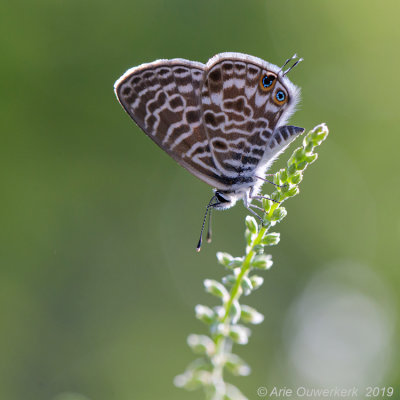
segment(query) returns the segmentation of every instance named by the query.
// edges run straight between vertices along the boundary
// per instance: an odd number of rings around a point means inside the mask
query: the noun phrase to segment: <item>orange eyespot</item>
[[[276,75],[271,73],[270,73],[263,75],[260,80],[260,86],[263,91],[269,91],[274,87],[276,80]]]
[[[288,96],[286,92],[284,90],[280,89],[276,91],[276,92],[273,96],[273,101],[278,105],[282,105],[288,101]]]

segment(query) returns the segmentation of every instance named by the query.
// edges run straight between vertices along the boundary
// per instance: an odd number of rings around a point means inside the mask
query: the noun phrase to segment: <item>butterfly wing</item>
[[[160,147],[191,173],[211,185],[221,190],[228,189],[221,181],[221,173],[216,167],[209,147],[208,138],[203,125],[201,114],[200,90],[205,68],[204,64],[180,59],[161,60],[129,69],[115,84],[115,90],[118,100],[129,115],[144,132]]]
[[[206,66],[206,72],[201,93],[203,119],[210,142],[210,147],[215,164],[225,176],[230,176],[233,184],[242,182],[254,176],[256,170],[271,164],[273,160],[300,132],[296,130],[290,130],[291,135],[274,130],[291,115],[298,100],[298,90],[285,76],[275,80],[272,90],[265,90],[261,85],[262,77],[272,72],[276,77],[280,68],[258,58],[238,53],[222,53],[210,59]],[[290,97],[285,106],[278,106],[272,97],[281,86]]]

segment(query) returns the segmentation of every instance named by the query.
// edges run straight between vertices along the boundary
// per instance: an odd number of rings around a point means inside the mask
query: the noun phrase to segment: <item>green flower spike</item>
[[[222,305],[211,308],[201,304],[195,307],[196,317],[209,326],[209,336],[191,334],[188,338],[188,344],[192,351],[201,356],[189,365],[184,373],[176,377],[174,381],[175,385],[189,390],[203,388],[206,398],[210,400],[246,400],[247,398],[233,385],[225,382],[224,371],[228,371],[234,375],[247,376],[250,372],[250,367],[238,356],[232,352],[233,344],[247,345],[251,333],[250,329],[242,324],[260,324],[265,316],[250,306],[240,303],[242,295],[246,296],[261,286],[264,279],[256,273],[271,268],[273,263],[271,255],[265,253],[265,248],[280,243],[280,233],[268,231],[285,218],[287,214],[286,208],[282,207],[283,202],[299,193],[299,185],[303,179],[304,172],[308,166],[316,160],[318,155],[313,150],[327,138],[328,128],[324,123],[316,127],[305,136],[301,147],[297,148],[287,162],[287,167],[274,174],[273,182],[278,185],[269,197],[275,201],[263,200],[264,215],[261,226],[252,216],[246,216],[245,225],[246,252],[244,256],[236,257],[224,252],[217,252],[217,261],[229,272],[220,282],[210,279],[204,281],[205,290],[220,299]]]

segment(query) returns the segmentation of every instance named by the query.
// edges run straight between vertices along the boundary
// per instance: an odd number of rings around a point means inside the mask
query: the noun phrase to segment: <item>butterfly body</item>
[[[117,80],[114,87],[119,102],[134,121],[152,140],[192,174],[215,188],[214,202],[209,204],[212,208],[224,209],[232,207],[238,200],[243,200],[246,207],[250,209],[251,201],[259,192],[266,171],[277,157],[304,129],[284,125],[295,110],[300,97],[300,90],[285,76],[292,67],[286,70],[256,57],[239,53],[222,53],[213,57],[205,64],[182,59],[160,60],[132,68]]]

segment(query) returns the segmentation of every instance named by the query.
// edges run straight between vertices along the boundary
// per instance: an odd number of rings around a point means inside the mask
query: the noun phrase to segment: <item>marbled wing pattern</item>
[[[120,102],[129,115],[148,136],[180,164],[196,176],[220,191],[233,193],[238,190],[245,190],[254,186],[258,176],[262,176],[267,168],[277,156],[304,129],[283,125],[293,112],[298,99],[298,89],[284,75],[276,79],[272,90],[263,90],[259,80],[268,73],[279,76],[279,68],[258,58],[238,53],[221,53],[210,59],[206,65],[182,59],[160,60],[130,69],[115,83],[115,92]],[[284,90],[288,97],[284,104],[277,104],[274,98],[278,89]]]
[[[276,67],[260,59],[250,56],[234,53],[222,53],[212,58],[206,65],[207,69],[201,93],[203,119],[210,142],[210,148],[216,165],[222,172],[232,187],[232,191],[240,187],[253,186],[255,172],[261,168],[260,175],[264,173],[265,169],[288,144],[303,130],[285,129],[275,130],[282,115],[287,107],[278,105],[273,100],[272,96],[284,85],[277,80],[272,91],[263,91],[260,85],[260,79],[271,71],[271,67],[275,67],[272,73],[277,73]]]
[[[142,130],[156,143],[179,163],[193,174],[209,184],[224,190],[230,189],[221,180],[221,173],[215,164],[211,154],[208,137],[203,124],[200,97],[201,86],[205,69],[203,64],[180,59],[174,60],[162,60],[139,66],[128,71],[115,83],[115,91],[120,102],[126,111]]]

